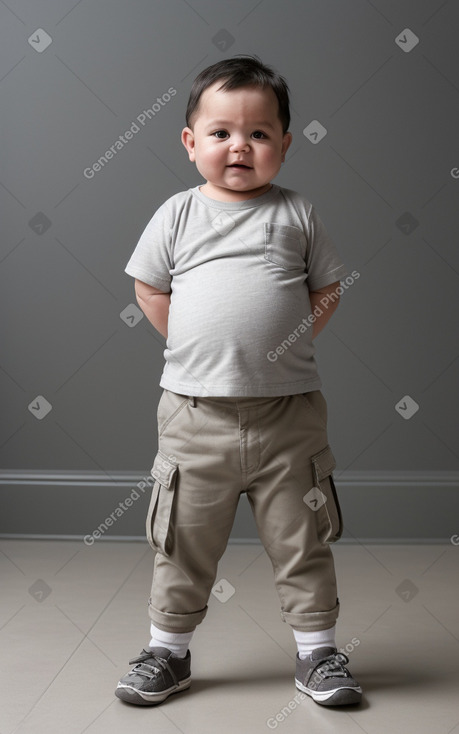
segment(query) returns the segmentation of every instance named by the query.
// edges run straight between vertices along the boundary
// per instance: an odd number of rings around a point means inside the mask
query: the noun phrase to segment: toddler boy
[[[155,479],[147,520],[147,538],[156,552],[149,610],[151,640],[116,687],[116,695],[125,701],[143,705],[156,704],[191,686],[189,645],[195,628],[205,618],[209,596],[231,531],[240,494],[246,492],[262,543],[272,563],[283,621],[291,625],[297,646],[295,685],[318,703],[331,706],[360,702],[362,690],[345,666],[348,658],[336,650],[335,629],[339,605],[331,544],[341,536],[342,520],[332,476],[336,464],[327,437],[327,409],[314,357],[313,338],[322,330],[338,304],[339,279],[348,274],[315,209],[302,195],[271,183],[279,171],[291,142],[288,87],[284,79],[256,58],[243,56],[218,62],[202,71],[193,83],[181,140],[206,183],[170,197],[152,216],[125,270],[134,277],[137,302],[154,327],[167,339],[158,413],[158,450],[151,473]]]

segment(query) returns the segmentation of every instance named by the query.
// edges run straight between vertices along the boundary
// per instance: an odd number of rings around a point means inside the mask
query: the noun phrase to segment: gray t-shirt
[[[125,269],[128,274],[171,295],[164,369],[160,381],[160,387],[181,394],[199,396],[275,397],[317,390],[322,386],[314,357],[313,332],[309,293],[339,280],[348,274],[315,209],[303,196],[294,191],[273,184],[269,191],[255,198],[236,202],[224,202],[208,198],[197,186],[172,196],[156,212],[145,229]]]

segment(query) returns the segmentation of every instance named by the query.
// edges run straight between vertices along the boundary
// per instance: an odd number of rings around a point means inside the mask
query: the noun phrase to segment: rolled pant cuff
[[[303,631],[317,631],[331,628],[335,624],[339,614],[339,601],[333,609],[318,612],[300,613],[293,613],[281,611],[281,617],[283,621],[288,623],[293,628]]]
[[[164,631],[182,633],[194,631],[197,625],[201,623],[206,616],[208,607],[206,607],[196,612],[179,614],[177,613],[163,612],[154,608],[149,602],[149,617],[156,627]]]

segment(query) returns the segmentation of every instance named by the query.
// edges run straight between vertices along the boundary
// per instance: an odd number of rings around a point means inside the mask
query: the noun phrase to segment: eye
[[[262,131],[258,130],[256,132],[255,130],[252,134],[255,139],[261,139],[266,137],[264,133]]]
[[[222,130],[218,130],[211,134],[214,136],[218,139],[225,139],[227,136],[228,135],[226,131]]]

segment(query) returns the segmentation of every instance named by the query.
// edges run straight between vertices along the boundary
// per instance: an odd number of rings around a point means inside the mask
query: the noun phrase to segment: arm
[[[339,302],[339,296],[336,292],[336,290],[340,284],[338,280],[316,291],[310,291],[309,295],[310,297],[311,309],[312,313],[317,305],[321,312],[321,313],[313,324],[313,340],[325,326],[333,314],[337,307]]]
[[[166,293],[155,288],[135,278],[135,291],[138,304],[141,309],[151,323],[159,333],[167,339],[168,329],[168,320],[170,301],[170,292]]]

